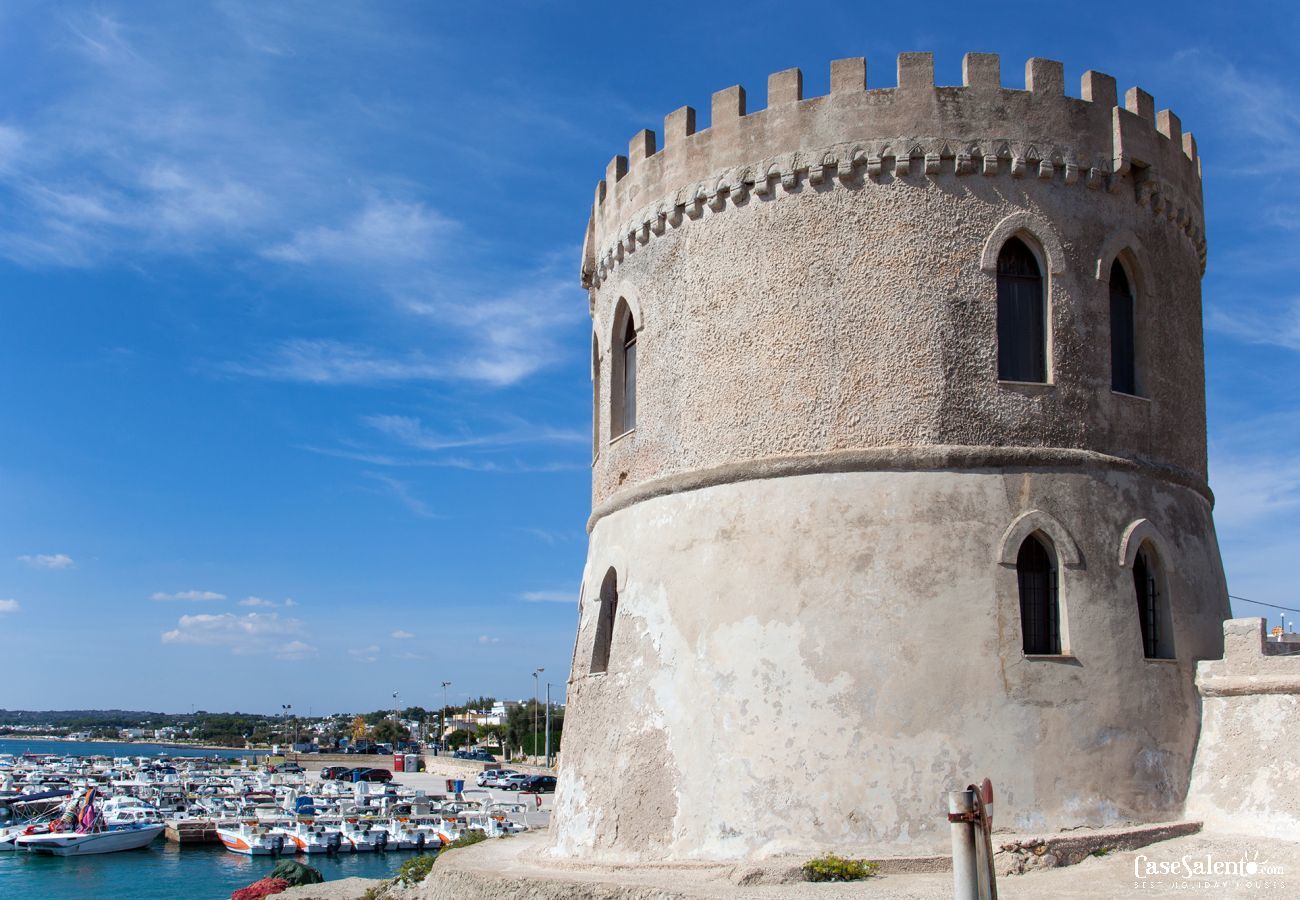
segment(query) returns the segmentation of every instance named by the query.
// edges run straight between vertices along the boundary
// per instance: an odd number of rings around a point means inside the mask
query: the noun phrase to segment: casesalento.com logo
[[[1177,859],[1158,860],[1141,853],[1134,860],[1134,889],[1146,889],[1221,890],[1227,888],[1253,888],[1273,889],[1283,886],[1284,866],[1259,859],[1258,851],[1244,852],[1239,858],[1221,859],[1209,854],[1201,856],[1185,855]]]

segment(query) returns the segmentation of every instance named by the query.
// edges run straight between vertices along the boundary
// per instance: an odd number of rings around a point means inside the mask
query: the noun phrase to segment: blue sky
[[[939,83],[958,84],[964,51],[1001,52],[1004,85],[1021,88],[1023,61],[1034,55],[1064,60],[1070,93],[1090,67],[1144,87],[1196,134],[1202,154],[1210,252],[1205,285],[1212,483],[1232,594],[1300,607],[1290,562],[1300,557],[1300,369],[1300,155],[1300,15],[1293,6],[1257,4],[1247,17],[1220,3],[1020,10],[938,3],[890,8],[829,3],[801,12],[787,4],[229,3],[6,3],[0,16],[0,633],[8,673],[0,708],[94,707],[324,710],[383,707],[396,689],[404,702],[436,704],[447,679],[453,695],[529,696],[536,665],[559,686],[567,677],[589,506],[589,396],[586,297],[576,282],[581,238],[595,182],[634,132],[688,102],[707,119],[710,92],[740,82],[761,107],[767,73],[801,65],[808,95],[826,91],[829,59],[865,54],[872,86],[890,86],[898,51],[934,50]],[[1239,616],[1266,611],[1235,602]]]

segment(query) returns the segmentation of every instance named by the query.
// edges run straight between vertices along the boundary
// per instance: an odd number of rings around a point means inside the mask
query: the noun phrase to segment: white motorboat
[[[430,830],[421,829],[407,819],[395,817],[379,825],[387,834],[387,850],[414,850],[423,851],[427,848],[439,850],[444,842]]]
[[[163,833],[165,826],[161,824],[140,823],[120,826],[99,826],[87,832],[65,832],[61,831],[19,835],[15,841],[17,849],[30,852],[51,854],[61,856],[80,856],[133,850],[145,847]]]
[[[345,820],[340,826],[342,841],[341,849],[345,851],[360,852],[368,852],[385,849],[388,837],[387,832],[380,830],[373,830],[370,822],[359,822],[355,820]]]
[[[246,855],[277,855],[285,851],[287,845],[289,852],[293,852],[295,845],[288,841],[284,834],[266,825],[246,821],[231,825],[218,826],[216,830],[219,839],[228,850]]]
[[[339,831],[319,824],[304,822],[297,822],[292,825],[275,828],[273,831],[284,836],[288,842],[284,847],[288,851],[290,843],[299,852],[307,854],[317,854],[338,852],[342,844],[342,837]]]

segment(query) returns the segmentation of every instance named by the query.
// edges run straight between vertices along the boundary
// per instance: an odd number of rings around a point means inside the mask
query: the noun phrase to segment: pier
[[[185,819],[168,821],[164,834],[166,840],[176,843],[182,846],[198,844],[220,843],[217,833],[217,821],[213,819]]]

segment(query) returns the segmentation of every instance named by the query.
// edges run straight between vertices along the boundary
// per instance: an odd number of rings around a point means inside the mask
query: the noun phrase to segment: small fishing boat
[[[273,829],[273,833],[281,834],[287,839],[286,850],[291,845],[304,854],[325,854],[338,852],[342,844],[342,837],[339,831],[322,825],[309,822],[297,822],[292,825],[283,826]]]

